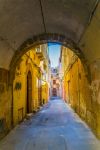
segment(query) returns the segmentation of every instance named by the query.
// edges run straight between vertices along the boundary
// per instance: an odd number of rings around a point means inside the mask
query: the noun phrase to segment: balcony
[[[39,59],[42,60],[44,59],[44,55],[43,52],[40,47],[37,47],[36,49],[36,53]]]

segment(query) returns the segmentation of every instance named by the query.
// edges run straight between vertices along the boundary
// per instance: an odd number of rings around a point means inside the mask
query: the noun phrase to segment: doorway
[[[38,95],[39,105],[42,106],[42,90],[41,81],[38,77]]]
[[[32,76],[30,70],[27,75],[27,100],[26,109],[27,113],[33,112],[32,111]]]
[[[52,94],[53,96],[57,96],[57,89],[55,88],[52,89]]]

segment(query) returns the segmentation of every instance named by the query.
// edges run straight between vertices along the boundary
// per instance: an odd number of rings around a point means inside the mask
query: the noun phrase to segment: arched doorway
[[[57,96],[57,90],[58,89],[54,88],[52,90],[52,96]]]
[[[30,70],[27,75],[27,98],[26,109],[27,114],[28,113],[32,112],[32,76]]]

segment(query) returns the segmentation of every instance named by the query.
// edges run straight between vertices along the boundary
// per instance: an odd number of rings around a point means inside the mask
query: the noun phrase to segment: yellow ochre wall
[[[97,111],[99,107],[99,106],[95,104],[97,103],[93,103],[92,96],[91,85],[88,80],[85,68],[84,67],[84,63],[83,65],[81,61],[73,52],[73,56],[72,53],[67,47],[65,52],[64,49],[62,49],[63,53],[67,53],[67,56],[65,55],[64,54],[65,58],[69,60],[69,62],[67,61],[63,62],[66,63],[61,66],[66,66],[66,70],[65,70],[63,79],[64,87],[64,97],[65,101],[69,103],[80,116],[82,118],[89,124],[98,137],[99,137],[99,132],[98,128],[100,129],[99,121],[100,115],[98,115],[99,113]],[[96,78],[96,75],[95,76]]]
[[[27,92],[27,77],[28,71],[30,71],[32,76],[32,111],[37,111],[39,109],[40,105],[40,99],[38,91],[39,89],[38,80],[41,80],[41,74],[38,67],[39,67],[40,61],[37,55],[34,50],[29,50],[21,59],[21,60],[16,68],[15,78],[13,84],[13,121],[15,126],[18,122],[19,122],[23,120],[23,119],[26,115],[27,111],[26,113]],[[41,94],[45,100],[44,105],[47,101],[48,97],[46,93],[48,93],[48,91],[47,86],[46,88],[47,82],[44,88],[43,86],[42,94]],[[21,89],[16,89],[16,82],[17,84],[20,83],[21,85]],[[18,68],[19,66],[19,70]],[[45,90],[43,89],[45,88]]]
[[[98,3],[98,5],[90,23],[89,23],[87,28],[84,33],[83,37],[81,39],[80,43],[80,47],[85,55],[86,59],[90,58],[89,59],[89,62],[88,60],[87,64],[90,69],[91,75],[91,82],[90,86],[92,99],[91,103],[92,103],[91,111],[88,111],[87,115],[89,123],[91,119],[91,122],[93,123],[90,123],[92,127],[95,131],[98,137],[100,138],[100,3]]]
[[[44,104],[48,102],[49,92],[48,85],[45,81],[44,84],[42,86],[42,104]]]

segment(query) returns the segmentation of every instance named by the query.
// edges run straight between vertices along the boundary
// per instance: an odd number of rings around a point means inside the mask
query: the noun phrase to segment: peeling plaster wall
[[[64,100],[69,103],[80,116],[82,118],[86,121],[93,130],[98,137],[100,138],[100,64],[99,60],[96,61],[89,66],[91,71],[91,84],[88,80],[84,66],[84,65],[78,57],[75,57],[77,59],[74,59],[74,56],[76,55],[67,48],[66,49],[62,47],[62,58],[61,60],[62,66],[63,68],[67,67],[66,68],[64,71],[64,81],[63,79],[64,87]],[[63,61],[64,60],[66,61]]]
[[[90,65],[92,79],[91,86],[90,86],[92,97],[92,110],[95,115],[96,120],[95,120],[97,124],[96,131],[97,134],[100,139],[100,60],[98,60],[94,62]]]
[[[11,105],[12,95],[12,91],[11,93],[12,89],[11,86],[8,86],[8,74],[9,74],[8,70],[2,69],[0,67],[0,138],[6,133],[10,130],[11,126]]]
[[[84,53],[87,60],[88,67],[90,68],[91,76],[91,83],[90,87],[92,99],[92,112],[94,115],[94,116],[90,113],[87,114],[89,119],[91,119],[90,118],[94,120],[93,117],[95,118],[96,126],[95,132],[97,133],[98,137],[100,137],[100,3],[99,3],[97,8],[94,14],[94,16],[92,16],[92,19],[85,32],[81,40],[80,45],[80,46]],[[93,126],[93,120],[91,126]]]

